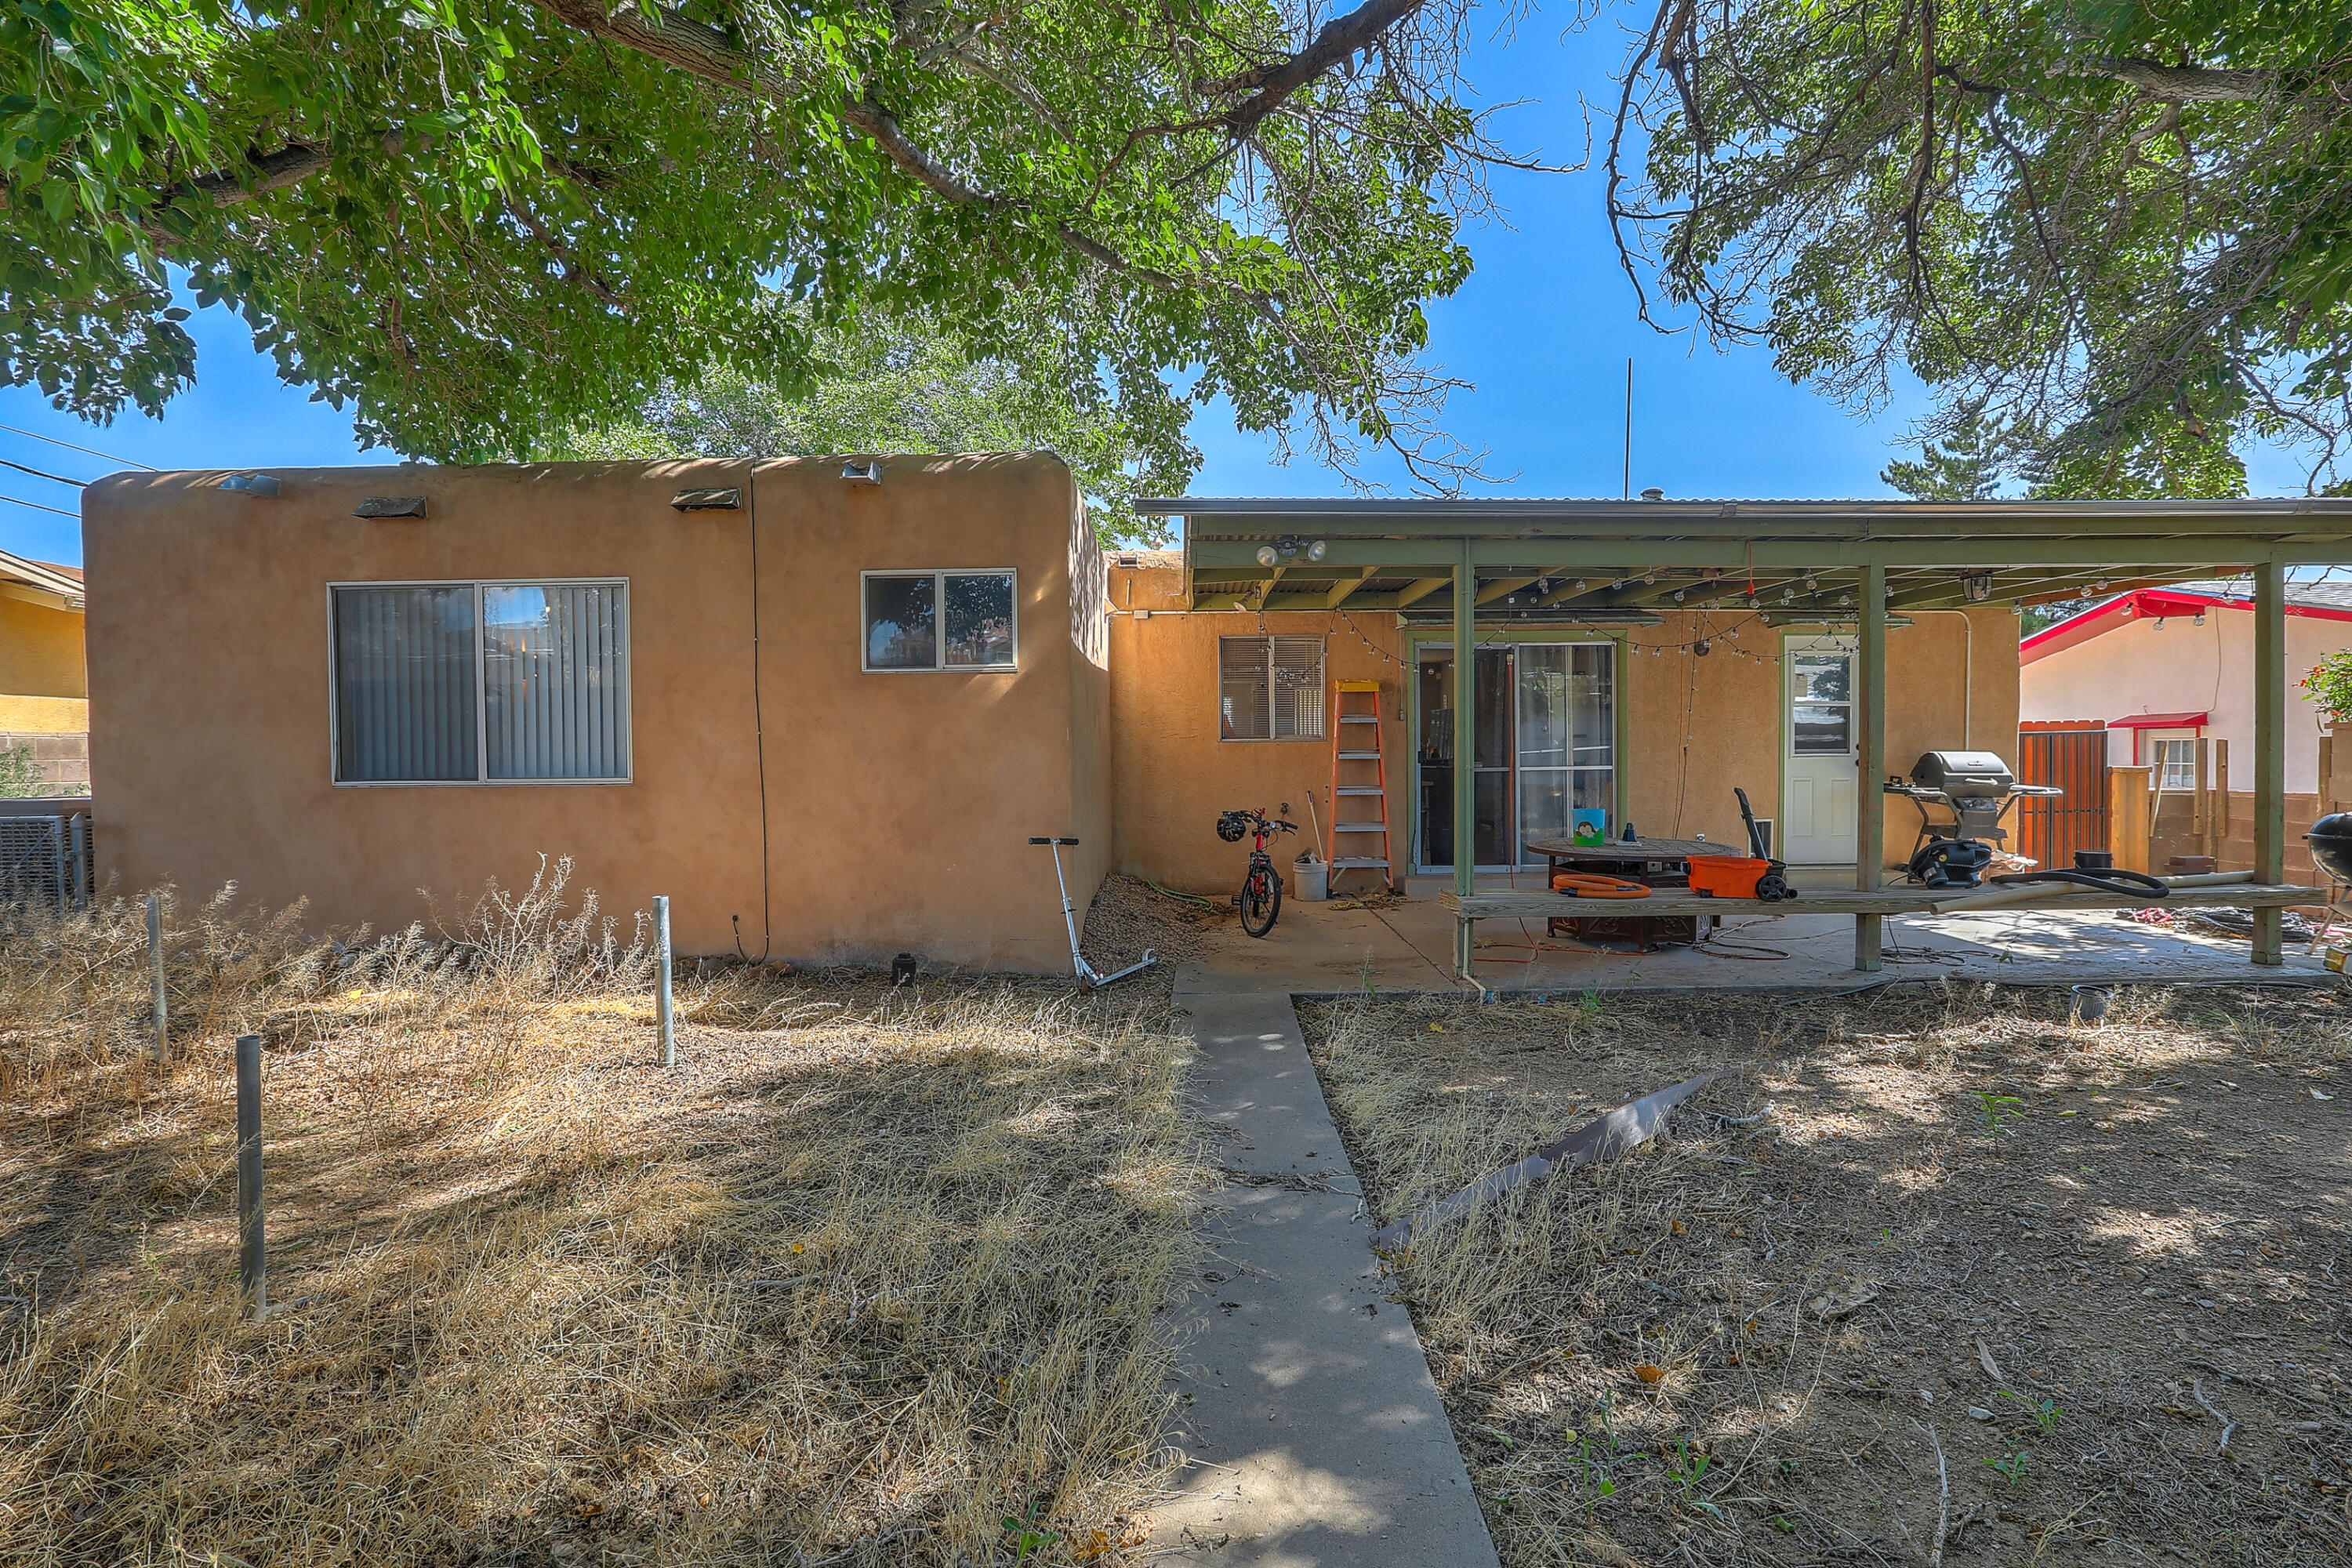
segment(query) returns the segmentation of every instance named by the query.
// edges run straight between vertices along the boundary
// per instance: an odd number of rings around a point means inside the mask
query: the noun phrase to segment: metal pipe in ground
[[[676,1056],[673,1001],[673,959],[670,916],[670,899],[667,896],[656,896],[654,900],[659,964],[657,1012],[662,1051],[662,1065],[666,1068],[674,1068]]]
[[[260,1063],[261,1037],[257,1035],[239,1036],[236,1047],[236,1086],[237,1190],[240,1239],[239,1281],[249,1299],[251,1314],[257,1320],[267,1312],[263,1195]]]
[[[154,1059],[160,1065],[168,1061],[168,1008],[165,982],[161,900],[159,894],[150,893],[145,900],[152,973],[152,1006],[154,1032]]]

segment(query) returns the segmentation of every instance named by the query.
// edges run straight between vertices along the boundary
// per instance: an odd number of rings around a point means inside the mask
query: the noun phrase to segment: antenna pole
[[[1633,430],[1633,362],[1629,355],[1626,362],[1626,379],[1624,406],[1623,456],[1623,478],[1622,499],[1630,500],[1631,493],[1630,480]]]

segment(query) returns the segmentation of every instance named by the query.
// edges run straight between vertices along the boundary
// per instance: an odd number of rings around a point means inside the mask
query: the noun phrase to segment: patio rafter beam
[[[1531,574],[1523,575],[1507,575],[1486,581],[1479,585],[1475,596],[1476,604],[1482,605],[1495,602],[1515,593],[1537,581],[1537,575]]]
[[[1594,592],[1591,577],[1580,577],[1575,580],[1552,588],[1538,597],[1537,602],[1539,607],[1557,606],[1585,596]],[[1601,591],[1607,592],[1605,585]]]
[[[1395,595],[1395,607],[1403,608],[1422,600],[1451,584],[1452,577],[1449,574],[1442,576],[1425,576],[1416,579]]]
[[[1325,607],[1337,610],[1377,574],[1377,568],[1370,566],[1358,568],[1355,576],[1344,576],[1328,591]]]

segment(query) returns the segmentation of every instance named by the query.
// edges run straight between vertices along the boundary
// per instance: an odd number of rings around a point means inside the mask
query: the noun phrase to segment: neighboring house
[[[2230,838],[2238,842],[2235,853],[2223,847],[2224,863],[2250,864],[2254,746],[2252,706],[2254,634],[2252,588],[2247,583],[2207,580],[2119,594],[2024,639],[2020,649],[2020,714],[2024,721],[2100,721],[2106,726],[2109,766],[2147,766],[2150,789],[2161,795],[2157,832],[2177,853],[2193,850],[2182,816],[2196,786],[2199,742],[2207,742],[2209,787],[2219,788],[2214,742],[2227,742]],[[2328,653],[2352,646],[2352,584],[2289,581],[2285,606],[2287,700],[2284,754],[2291,871],[2308,868],[2299,837],[2317,814],[2321,714],[2298,686],[2302,676]]]
[[[88,682],[85,666],[83,576],[81,568],[32,561],[0,551],[0,750],[26,756],[41,772],[37,786],[46,794],[87,795],[89,785]]]
[[[394,928],[469,902],[488,879],[526,882],[540,853],[566,854],[614,912],[669,893],[681,951],[867,962],[911,950],[933,961],[1034,971],[1067,965],[1045,835],[1076,836],[1070,885],[1081,909],[1107,869],[1217,894],[1238,884],[1245,852],[1215,837],[1219,811],[1282,805],[1325,835],[1389,807],[1393,869],[1402,876],[1453,865],[1453,595],[1363,570],[1313,590],[1314,610],[1257,607],[1190,586],[1179,554],[1101,555],[1065,465],[1036,456],[830,459],[287,470],[258,489],[223,489],[223,472],[115,475],[85,492],[87,565],[101,594],[91,642],[100,876],[310,903],[320,923]],[[1781,610],[1806,584],[1771,582],[1768,626],[1738,578],[1696,569],[1627,582],[1644,606],[1582,616],[1539,605],[1578,587],[1528,576],[1483,582],[1475,679],[1475,861],[1510,869],[1538,863],[1530,843],[1576,829],[1745,842],[1732,786],[1744,785],[1784,857],[1851,881],[1859,801],[1853,623],[1837,587]],[[1888,763],[1899,772],[1930,748],[2008,749],[2016,733],[2016,619],[2006,605],[1899,610],[1888,634]],[[1333,699],[1339,681],[1374,682],[1387,795],[1334,795]],[[1885,845],[1898,865],[1917,824],[1895,801]]]

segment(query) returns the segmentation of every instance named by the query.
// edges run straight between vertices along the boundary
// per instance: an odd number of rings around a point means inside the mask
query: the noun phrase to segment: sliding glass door
[[[1539,841],[1608,833],[1614,813],[1613,644],[1530,643],[1480,645],[1475,651],[1475,854],[1478,866],[1503,868],[1536,862],[1528,846]],[[1450,868],[1454,863],[1454,652],[1449,645],[1422,645],[1416,654],[1417,859],[1422,869]]]

